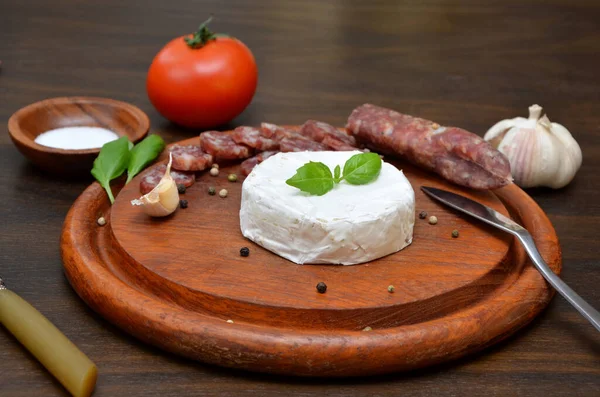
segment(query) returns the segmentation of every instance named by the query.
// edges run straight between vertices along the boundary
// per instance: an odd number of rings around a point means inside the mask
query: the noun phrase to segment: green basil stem
[[[103,184],[103,186],[106,191],[109,198],[111,204],[114,204],[115,199],[111,188],[109,183],[105,183],[107,184]]]

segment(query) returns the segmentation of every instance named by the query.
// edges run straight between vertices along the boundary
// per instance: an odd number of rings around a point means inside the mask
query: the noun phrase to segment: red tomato
[[[257,87],[257,67],[251,51],[238,39],[227,37],[218,37],[207,42],[201,48],[191,48],[186,41],[183,36],[172,40],[156,55],[150,67],[147,78],[147,91],[150,101],[162,115],[173,122],[186,127],[204,129],[226,123],[241,113],[251,101]]]

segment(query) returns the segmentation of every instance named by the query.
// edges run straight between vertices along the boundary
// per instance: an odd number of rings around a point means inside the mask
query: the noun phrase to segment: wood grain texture
[[[508,215],[507,208],[530,230],[545,260],[556,271],[560,270],[560,250],[554,229],[539,207],[514,184],[495,193],[505,201],[506,209],[492,192],[473,192],[452,186],[434,175],[396,161],[415,189],[416,209],[439,217],[437,226],[417,218],[412,244],[400,252],[365,264],[352,266],[296,265],[245,239],[240,232],[239,217],[242,184],[227,182],[227,174],[239,172],[239,165],[222,166],[219,178],[201,172],[199,180],[184,193],[189,206],[164,219],[151,218],[129,203],[140,196],[140,175],[121,190],[111,209],[104,193],[97,183],[85,190],[67,216],[60,245],[67,276],[77,293],[98,313],[134,336],[174,353],[214,364],[253,371],[306,376],[349,376],[378,374],[423,367],[476,352],[510,335],[534,318],[554,294],[526,259],[523,249],[508,235],[474,223],[432,201],[418,189],[423,185],[440,187],[466,194]],[[229,189],[227,199],[208,195],[208,185]],[[326,294],[319,294],[314,286],[321,280],[329,286]],[[250,246],[251,256],[244,258],[238,254],[241,247]],[[95,223],[100,214],[109,221],[103,228]],[[386,290],[390,283],[398,287],[392,295]],[[452,238],[451,231],[460,230],[460,239]],[[196,137],[179,144],[198,144]],[[369,325],[371,332],[360,331]]]
[[[170,39],[193,29],[211,13],[215,14],[215,28],[241,38],[255,53],[260,73],[258,91],[250,107],[230,125],[256,125],[263,121],[300,124],[311,117],[342,126],[351,108],[366,101],[482,134],[496,121],[522,115],[533,102],[544,106],[552,120],[567,125],[583,149],[583,166],[573,182],[563,190],[533,189],[527,191],[547,214],[557,232],[563,253],[562,278],[595,307],[600,307],[598,225],[600,221],[600,203],[597,198],[600,181],[600,30],[600,3],[589,0],[511,0],[362,1],[182,0],[175,4],[155,0],[90,2],[25,0],[0,4],[0,118],[6,127],[9,116],[22,107],[46,98],[65,96],[93,96],[119,99],[140,107],[151,118],[152,130],[171,142],[197,135],[168,123],[152,108],[145,93],[145,76],[153,55]],[[42,312],[99,365],[99,378],[95,396],[392,396],[538,396],[597,396],[600,392],[600,336],[559,296],[527,327],[483,353],[424,370],[366,378],[308,380],[222,369],[180,358],[136,340],[98,316],[80,300],[63,275],[59,246],[62,224],[71,205],[92,180],[66,180],[42,174],[14,148],[6,128],[0,138],[0,199],[3,204],[0,226],[0,270],[10,287]],[[0,330],[0,396],[67,396],[66,392],[5,332]]]
[[[11,116],[8,122],[8,128],[11,139],[20,152],[43,171],[60,175],[87,174],[91,168],[94,160],[100,152],[100,148],[69,150],[49,147],[41,145],[35,142],[37,136],[49,130],[60,128],[88,126],[108,129],[120,136],[125,136],[134,143],[140,141],[149,131],[150,123],[147,115],[138,108],[125,102],[104,98],[82,97],[62,97],[43,100],[32,104],[20,109]]]

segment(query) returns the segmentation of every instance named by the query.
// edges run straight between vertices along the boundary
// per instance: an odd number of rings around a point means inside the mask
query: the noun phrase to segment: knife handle
[[[4,325],[59,381],[74,397],[88,397],[93,392],[97,377],[97,369],[94,363],[83,353],[58,329],[44,316],[32,306],[12,291],[0,288],[0,323]]]

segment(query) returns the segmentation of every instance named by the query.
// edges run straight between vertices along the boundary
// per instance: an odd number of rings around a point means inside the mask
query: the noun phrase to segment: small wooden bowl
[[[31,104],[19,110],[10,117],[8,124],[10,137],[21,153],[42,170],[57,174],[70,175],[89,173],[101,148],[75,150],[53,148],[40,145],[34,142],[35,138],[42,133],[52,129],[67,127],[85,126],[105,128],[111,130],[120,136],[126,136],[134,143],[140,140],[148,133],[150,124],[148,116],[138,108],[130,104],[112,99],[88,97],[59,97],[45,100]]]

